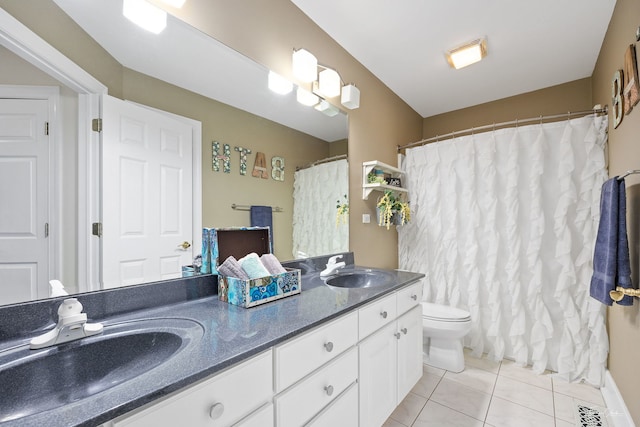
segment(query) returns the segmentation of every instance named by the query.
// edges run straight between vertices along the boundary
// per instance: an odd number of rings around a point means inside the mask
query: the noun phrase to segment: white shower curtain
[[[293,214],[293,258],[299,258],[304,255],[309,256],[315,256],[348,251],[349,244],[348,219],[346,224],[336,224],[337,204],[345,202],[345,195],[348,195],[348,161],[343,159],[317,165],[295,172],[293,196],[294,201]]]
[[[604,158],[607,118],[590,116],[567,121],[511,128],[461,137],[407,150],[403,163],[412,207],[412,222],[399,230],[399,268],[425,273],[424,300],[468,309],[472,317],[472,330],[464,341],[476,356],[486,353],[495,360],[510,358],[521,364],[531,364],[537,373],[549,368],[568,381],[584,380],[599,387],[603,382],[608,346],[603,305],[589,297],[589,284],[592,271],[592,258],[599,217],[600,188],[607,177]]]

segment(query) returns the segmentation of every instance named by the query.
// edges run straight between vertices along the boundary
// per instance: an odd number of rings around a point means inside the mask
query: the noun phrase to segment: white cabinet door
[[[421,377],[423,373],[422,368],[422,343],[423,339],[422,330],[422,311],[421,306],[417,306],[397,320],[397,329],[400,334],[398,341],[397,339],[398,353],[398,404],[402,401]]]
[[[397,406],[397,351],[396,322],[392,322],[360,343],[359,350],[359,375],[360,427],[381,426]]]

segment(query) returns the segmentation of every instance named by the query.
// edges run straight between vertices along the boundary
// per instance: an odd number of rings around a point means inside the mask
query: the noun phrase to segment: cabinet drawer
[[[422,282],[420,281],[400,290],[397,293],[397,314],[400,315],[406,312],[410,309],[419,304],[422,299]]]
[[[274,427],[274,409],[272,403],[268,403],[254,413],[250,415],[238,423],[233,425],[233,427]]]
[[[275,398],[276,414],[276,426],[281,427],[299,427],[311,419],[325,407],[339,396],[346,389],[357,380],[358,364],[358,353],[357,348],[353,347],[335,360]]]
[[[392,293],[392,294],[377,300],[358,310],[359,318],[359,339],[361,340],[390,322],[395,320],[397,316],[396,293]]]
[[[272,393],[272,355],[270,350],[198,384],[190,387],[160,402],[149,406],[134,415],[122,417],[114,422],[114,427],[131,426],[186,426],[193,427],[217,425],[230,425],[271,399]]]
[[[357,383],[353,383],[348,389],[304,427],[334,427],[338,426],[347,427],[358,427],[358,387]]]
[[[354,346],[358,340],[358,322],[357,313],[354,312],[325,325],[306,333],[301,336],[276,347],[274,351],[275,365],[275,384],[276,392],[282,391],[327,362],[331,360],[350,347]]]

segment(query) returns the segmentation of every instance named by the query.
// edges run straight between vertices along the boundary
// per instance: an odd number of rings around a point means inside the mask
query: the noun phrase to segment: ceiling
[[[548,0],[526,1],[502,0],[430,0],[291,0],[320,27],[394,92],[423,117],[427,117],[591,76],[615,5],[615,0]],[[445,51],[483,36],[487,38],[488,55],[483,61],[459,70],[451,69],[445,58]]]
[[[158,35],[142,30],[122,15],[122,0],[55,0],[53,1],[123,66],[158,79],[316,137],[329,142],[346,139],[348,131],[346,114],[329,117],[309,107],[303,106],[295,100],[295,91],[285,95],[278,95],[268,89],[267,80],[268,70],[264,67],[172,16],[168,16],[167,27]]]

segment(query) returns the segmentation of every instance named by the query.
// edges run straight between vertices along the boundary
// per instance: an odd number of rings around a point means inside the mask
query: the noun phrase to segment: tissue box
[[[240,228],[228,228],[210,229],[211,259],[212,272],[218,275],[218,294],[219,300],[235,305],[247,308],[301,293],[301,286],[300,269],[285,268],[286,273],[254,279],[246,280],[219,275],[216,268],[228,257],[233,255],[237,260],[254,251],[259,256],[271,251],[270,227],[242,227]]]

